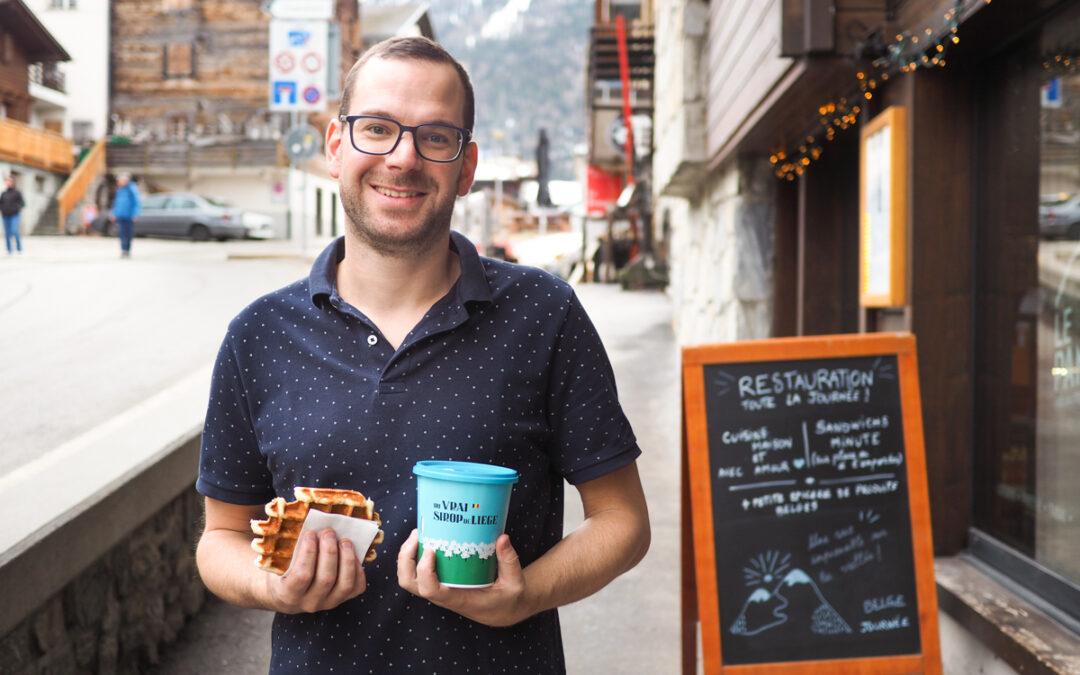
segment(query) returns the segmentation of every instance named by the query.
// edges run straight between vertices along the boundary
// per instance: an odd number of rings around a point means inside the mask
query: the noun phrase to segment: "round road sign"
[[[321,150],[321,135],[315,127],[307,124],[302,124],[291,127],[284,138],[285,152],[293,162],[308,159],[316,155]]]

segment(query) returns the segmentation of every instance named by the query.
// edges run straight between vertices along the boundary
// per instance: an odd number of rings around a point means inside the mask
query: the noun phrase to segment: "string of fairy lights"
[[[947,67],[946,55],[950,47],[959,44],[959,21],[966,0],[955,0],[955,5],[943,14],[941,25],[926,27],[919,31],[905,31],[897,34],[870,63],[868,68],[859,68],[855,75],[856,83],[848,94],[819,104],[817,121],[812,129],[802,136],[797,146],[789,149],[779,149],[770,155],[769,160],[779,180],[793,181],[805,174],[814,162],[821,158],[827,145],[835,140],[837,134],[848,130],[857,125],[864,105],[873,98],[877,90],[890,79],[923,69]],[[978,3],[990,4],[993,0],[974,0]]]

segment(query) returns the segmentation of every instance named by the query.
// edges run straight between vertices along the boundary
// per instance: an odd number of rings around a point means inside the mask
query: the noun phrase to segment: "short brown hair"
[[[439,44],[425,37],[412,36],[390,38],[375,44],[362,55],[351,68],[344,81],[339,112],[340,116],[348,114],[353,90],[356,78],[363,65],[373,58],[408,60],[416,60],[451,65],[457,73],[464,89],[465,96],[464,113],[464,126],[471,134],[475,120],[475,104],[473,87],[465,68],[448,52]]]

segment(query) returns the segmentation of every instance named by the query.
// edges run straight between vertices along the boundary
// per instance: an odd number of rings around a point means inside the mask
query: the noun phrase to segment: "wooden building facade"
[[[665,70],[667,54],[698,63],[704,121],[697,130],[666,111],[686,102],[657,100],[657,137],[704,137],[705,151],[667,156],[662,140],[657,147],[656,193],[661,217],[675,220],[675,240],[689,242],[673,256],[676,309],[683,343],[763,337],[910,330],[917,340],[940,605],[1018,671],[1071,672],[1080,657],[1080,477],[1080,336],[1071,315],[1080,298],[1080,7],[1076,0],[728,0],[707,3],[687,0],[658,6],[658,70]],[[904,163],[890,165],[903,174],[907,188],[893,197],[907,205],[900,232],[907,257],[901,269],[901,303],[872,307],[862,300],[860,227],[869,216],[860,205],[861,186],[868,184],[862,129],[901,109]],[[704,14],[708,25],[698,42],[687,26]],[[1016,636],[1040,634],[1041,644]]]

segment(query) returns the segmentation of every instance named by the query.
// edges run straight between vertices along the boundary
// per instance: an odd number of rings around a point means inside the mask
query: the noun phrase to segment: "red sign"
[[[607,172],[591,164],[587,171],[587,215],[595,217],[601,217],[605,215],[609,207],[616,202],[622,190],[623,184],[621,176]]]

